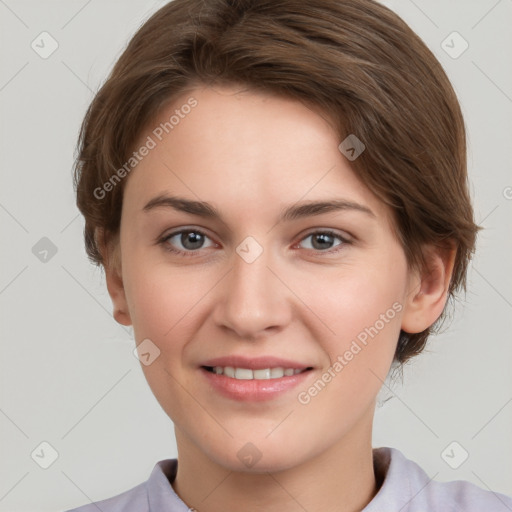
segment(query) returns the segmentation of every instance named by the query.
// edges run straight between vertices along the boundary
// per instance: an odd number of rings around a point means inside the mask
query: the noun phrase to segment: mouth
[[[232,401],[251,403],[269,401],[285,395],[300,385],[304,387],[314,372],[314,367],[295,368],[291,367],[272,367],[255,369],[231,366],[202,366],[198,367],[208,387],[208,393],[214,392],[219,395]]]
[[[269,380],[280,379],[284,377],[289,377],[307,372],[313,369],[312,367],[302,368],[291,368],[277,367],[257,369],[244,368],[228,366],[202,366],[203,369],[211,373],[224,376],[228,378],[239,380]]]

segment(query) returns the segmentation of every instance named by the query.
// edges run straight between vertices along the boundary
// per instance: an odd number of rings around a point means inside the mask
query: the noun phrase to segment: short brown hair
[[[199,84],[242,84],[251,89],[281,95],[314,105],[326,113],[339,133],[340,142],[353,133],[366,145],[366,149],[352,164],[352,168],[366,186],[392,209],[397,239],[401,242],[410,268],[425,268],[424,244],[445,245],[449,242],[456,246],[457,252],[449,292],[450,300],[460,288],[466,290],[466,274],[479,228],[474,222],[466,168],[466,137],[463,117],[454,91],[442,67],[428,48],[400,17],[384,6],[372,0],[174,0],[157,11],[139,28],[88,108],[80,133],[75,168],[77,204],[85,219],[85,240],[87,253],[93,262],[105,265],[100,248],[118,237],[123,197],[123,182],[99,200],[94,193],[125,163],[144,127],[157,116],[163,105]],[[422,351],[429,336],[446,316],[446,307],[437,322],[421,333],[409,334],[401,331],[394,360],[401,363]]]

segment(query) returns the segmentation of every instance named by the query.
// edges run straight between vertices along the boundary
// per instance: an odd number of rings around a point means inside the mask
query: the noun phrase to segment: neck
[[[378,489],[373,466],[373,455],[371,443],[371,422],[364,429],[360,427],[353,429],[352,433],[333,445],[327,450],[288,469],[265,473],[233,472],[207,457],[182,431],[175,427],[178,450],[178,468],[176,477],[172,485],[175,491],[186,504],[199,512],[224,512],[228,510],[283,512],[300,510],[330,512],[359,512],[372,500]]]

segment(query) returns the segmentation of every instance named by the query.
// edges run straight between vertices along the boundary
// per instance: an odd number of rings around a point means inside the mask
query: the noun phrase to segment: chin
[[[217,463],[227,469],[227,470],[239,473],[260,474],[274,473],[290,469],[297,465],[297,461],[291,459],[290,454],[277,454],[273,453],[267,457],[263,456],[253,465],[249,463],[241,462],[237,457],[226,459],[225,457],[221,460],[216,460]]]
[[[212,461],[229,471],[255,474],[284,471],[294,467],[302,463],[308,458],[308,454],[298,452],[293,443],[287,442],[285,443],[279,439],[277,445],[263,438],[259,440],[245,442],[233,439],[229,444],[215,444],[214,446],[204,447],[204,452],[209,454]],[[298,444],[304,449],[303,443]]]

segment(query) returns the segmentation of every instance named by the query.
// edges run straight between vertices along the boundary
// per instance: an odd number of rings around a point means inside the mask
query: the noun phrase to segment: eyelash
[[[201,249],[185,251],[173,248],[170,244],[167,243],[169,239],[173,238],[174,236],[186,233],[197,233],[207,238],[211,238],[206,233],[199,229],[192,229],[188,228],[173,232],[162,237],[157,243],[160,244],[164,247],[164,249],[172,253],[187,257],[194,257]],[[314,252],[321,254],[333,254],[339,252],[346,245],[350,245],[352,242],[333,231],[328,229],[324,230],[320,230],[311,232],[305,235],[299,242],[299,243],[311,236],[316,235],[327,235],[338,239],[343,243],[333,249],[323,251],[311,249]]]

